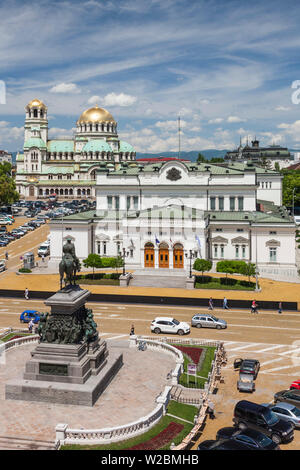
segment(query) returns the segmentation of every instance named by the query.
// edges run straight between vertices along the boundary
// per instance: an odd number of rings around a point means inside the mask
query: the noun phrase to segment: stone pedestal
[[[122,354],[112,353],[108,351],[106,342],[99,339],[98,334],[88,342],[82,332],[77,337],[81,340],[76,343],[68,343],[68,333],[65,326],[70,324],[71,319],[78,327],[85,322],[85,302],[90,293],[79,288],[61,290],[46,300],[45,304],[51,306],[51,313],[49,320],[55,320],[42,338],[44,338],[31,354],[31,358],[26,364],[23,378],[17,378],[6,384],[6,399],[33,401],[92,406],[122,366],[123,362]],[[55,327],[60,325],[61,320],[61,329]]]
[[[192,278],[186,278],[186,289],[194,289],[195,283],[195,276],[190,277]]]

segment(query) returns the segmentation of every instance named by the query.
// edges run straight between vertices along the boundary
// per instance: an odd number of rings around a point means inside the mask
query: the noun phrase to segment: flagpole
[[[178,118],[178,158],[180,159],[181,148],[180,135],[181,128],[180,127],[180,115]]]

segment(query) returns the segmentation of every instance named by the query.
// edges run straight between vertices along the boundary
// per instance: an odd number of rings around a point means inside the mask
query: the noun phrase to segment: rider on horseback
[[[76,256],[74,243],[73,245],[72,240],[69,236],[65,242],[67,243],[63,247],[63,256],[61,261],[59,265],[60,278],[61,284],[62,289],[62,281],[65,272],[66,274],[66,278],[65,283],[70,282],[68,283],[75,286],[75,280],[76,272],[80,270],[80,261]]]

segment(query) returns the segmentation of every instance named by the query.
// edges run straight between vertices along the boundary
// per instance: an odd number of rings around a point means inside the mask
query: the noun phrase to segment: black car
[[[253,429],[247,428],[244,430],[237,429],[236,427],[226,427],[221,429],[217,433],[216,438],[217,440],[224,439],[231,439],[244,444],[256,450],[279,450],[279,446],[267,436],[261,432]]]
[[[234,362],[234,369],[239,369],[240,373],[243,374],[250,374],[252,375],[254,379],[256,379],[260,368],[260,363],[258,360],[252,359],[236,359]]]
[[[262,405],[247,401],[248,400],[242,400],[237,403],[234,410],[234,415],[233,419],[234,425],[243,431],[247,428],[250,428],[263,433],[270,437],[276,444],[280,444],[282,442],[289,442],[293,440],[294,436],[294,426],[289,422],[279,419],[277,415],[268,408]]]
[[[256,450],[256,449],[236,440],[230,439],[221,439],[219,440],[206,440],[199,444],[198,449],[199,450]]]
[[[290,390],[285,390],[278,392],[274,395],[274,403],[281,402],[286,402],[295,405],[296,407],[300,407],[300,390],[297,390],[294,389]]]

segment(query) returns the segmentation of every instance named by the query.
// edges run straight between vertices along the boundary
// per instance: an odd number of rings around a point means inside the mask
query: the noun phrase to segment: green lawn
[[[172,438],[172,441],[177,445],[181,443],[185,436],[189,434],[193,427],[193,425],[172,417],[165,415],[155,426],[145,433],[139,436],[126,440],[105,445],[65,445],[61,447],[61,450],[125,450],[138,444],[146,442],[155,437],[167,427],[172,422],[178,423],[184,426],[181,432],[177,436]],[[168,412],[175,415],[192,422],[197,411],[196,406],[175,403],[171,401],[168,406]],[[171,444],[169,441],[168,445],[159,450],[168,450]]]
[[[192,361],[184,353],[184,373],[180,376],[179,383],[186,387],[193,386],[191,387],[204,388],[205,381],[211,368],[211,364],[214,357],[215,347],[196,346],[192,345],[188,345],[188,347],[196,347],[206,350],[205,357],[200,371],[198,371],[196,378],[190,375],[188,384],[187,365]],[[174,343],[173,346],[177,346]]]
[[[207,289],[230,290],[242,290],[251,291],[255,290],[255,283],[243,280],[240,280],[228,277],[229,278],[223,277],[219,278],[211,276],[196,276],[195,288],[202,289]]]
[[[16,333],[10,333],[6,335],[6,336],[1,339],[2,342],[6,342],[10,340],[12,337],[17,336],[27,336],[31,334],[29,333],[20,333],[14,332]]]
[[[120,285],[120,281],[119,280],[109,279],[79,279],[81,280],[77,280],[76,283],[78,285],[113,285],[118,286]]]

